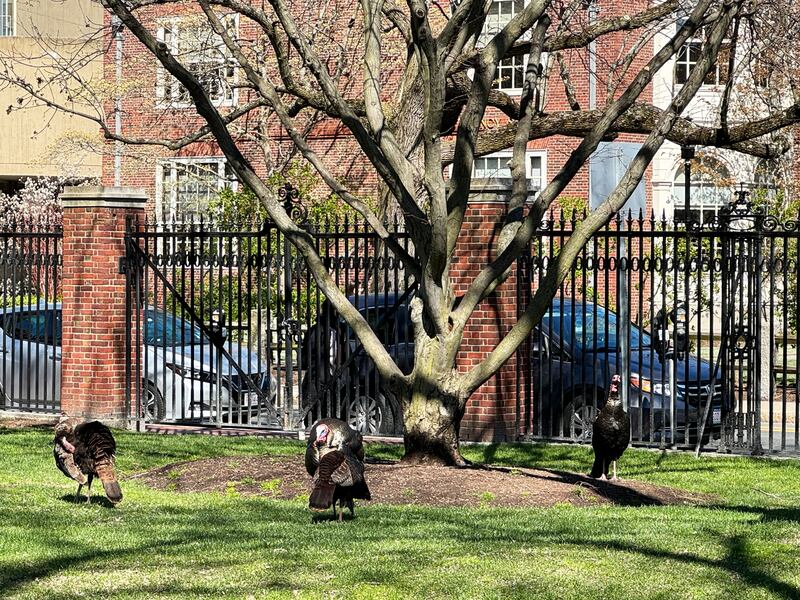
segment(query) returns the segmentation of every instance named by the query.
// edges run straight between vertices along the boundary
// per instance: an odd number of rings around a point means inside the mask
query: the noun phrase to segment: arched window
[[[776,160],[772,159],[760,159],[756,166],[753,179],[754,183],[753,194],[760,199],[774,199],[777,193],[780,174],[780,166]]]
[[[711,220],[726,203],[730,200],[733,189],[733,181],[727,168],[721,161],[710,156],[700,156],[691,163],[691,180],[689,210],[689,220],[694,222],[703,223]],[[687,219],[685,208],[685,186],[684,167],[682,163],[675,173],[673,182],[672,195],[675,222],[686,223]]]

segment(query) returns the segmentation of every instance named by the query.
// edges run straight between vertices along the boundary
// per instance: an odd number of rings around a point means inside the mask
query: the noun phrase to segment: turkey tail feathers
[[[119,484],[116,478],[114,467],[112,463],[104,461],[103,463],[97,465],[97,473],[102,482],[107,497],[114,505],[122,501],[122,492]]]
[[[356,499],[371,500],[371,494],[365,480],[361,480],[353,485],[351,488],[351,496]]]
[[[327,509],[332,505],[336,488],[335,484],[318,482],[312,490],[309,500],[309,508],[316,511],[323,511]]]
[[[345,463],[345,457],[343,453],[339,451],[330,451],[321,458],[316,472],[313,481],[314,486],[309,499],[309,507],[313,510],[323,511],[330,507],[333,502],[337,485],[333,480],[334,473]]]

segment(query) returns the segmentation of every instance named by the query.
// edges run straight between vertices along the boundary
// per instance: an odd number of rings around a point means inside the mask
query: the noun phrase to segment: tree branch
[[[719,147],[732,149],[750,155],[767,158],[780,156],[790,149],[788,143],[779,144],[756,141],[760,137],[800,122],[800,102],[754,122],[730,126],[726,140]],[[602,109],[590,111],[569,111],[546,114],[534,119],[529,140],[543,139],[555,135],[583,138],[595,125],[602,116]],[[652,130],[663,111],[655,106],[645,103],[636,103],[617,119],[609,133],[620,133],[647,134]],[[669,141],[679,144],[710,146],[716,145],[718,137],[717,128],[699,125],[685,118],[679,118],[668,137]],[[475,156],[482,156],[506,149],[513,145],[515,127],[514,123],[482,131],[479,135],[475,152]],[[444,145],[443,160],[445,165],[453,162],[455,144],[451,142]]]
[[[579,145],[572,153],[558,174],[538,196],[521,227],[506,248],[475,278],[451,316],[455,327],[463,326],[479,302],[485,297],[486,291],[496,284],[531,238],[547,208],[564,189],[596,148],[618,118],[627,111],[644,90],[658,71],[697,30],[712,0],[701,0],[684,25],[672,38],[648,63],[637,75],[622,95],[605,109],[601,117]]]
[[[158,42],[130,11],[122,0],[102,0],[104,6],[118,16],[122,22],[137,38],[187,90],[195,104],[198,113],[206,120],[228,161],[241,180],[258,195],[274,222],[298,249],[303,256],[319,287],[340,314],[352,328],[372,358],[380,374],[395,382],[407,381],[363,316],[348,300],[331,278],[316,250],[313,238],[293,221],[241,153],[230,135],[222,118],[211,102],[205,90],[188,70],[172,56],[165,44]]]

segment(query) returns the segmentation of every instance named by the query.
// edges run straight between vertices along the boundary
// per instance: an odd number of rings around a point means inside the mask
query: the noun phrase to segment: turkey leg
[[[93,479],[93,475],[88,475],[87,489],[87,493],[86,504],[90,504],[91,502],[91,487]]]

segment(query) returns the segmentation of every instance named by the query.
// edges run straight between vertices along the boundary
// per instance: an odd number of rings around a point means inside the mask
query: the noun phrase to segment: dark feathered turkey
[[[630,420],[623,408],[620,394],[621,376],[614,374],[612,378],[606,403],[599,412],[593,423],[592,444],[595,455],[594,463],[590,473],[591,477],[607,479],[610,467],[613,463],[613,480],[617,480],[616,463],[630,443]]]
[[[371,500],[371,495],[364,477],[364,466],[362,461],[355,457],[348,447],[344,446],[342,450],[328,450],[320,459],[319,465],[313,478],[313,487],[309,500],[309,507],[316,511],[323,511],[332,506],[336,516],[336,503],[339,502],[340,507],[338,518],[342,521],[345,505],[349,508],[351,515],[354,515],[354,499],[360,499]]]
[[[84,422],[77,418],[62,417],[55,427],[54,454],[56,465],[67,476],[79,483],[75,499],[78,500],[83,484],[87,485],[87,503],[91,502],[91,485],[94,478],[98,477],[102,482],[107,497],[114,505],[122,501],[122,493],[115,472],[115,460],[116,444],[110,429],[98,421]]]
[[[363,462],[364,457],[363,440],[362,435],[340,419],[332,418],[324,418],[316,422],[312,427],[309,433],[305,458],[305,465],[309,475],[315,476],[321,455],[332,449],[340,450],[346,446],[355,458]]]
[[[336,515],[336,502],[340,505],[339,520],[342,520],[345,505],[354,514],[354,498],[370,500],[371,496],[364,477],[364,448],[361,434],[339,419],[327,418],[317,422],[310,430],[305,459],[306,469],[313,478],[313,487],[309,502],[310,509],[317,511],[323,511],[332,506]]]

